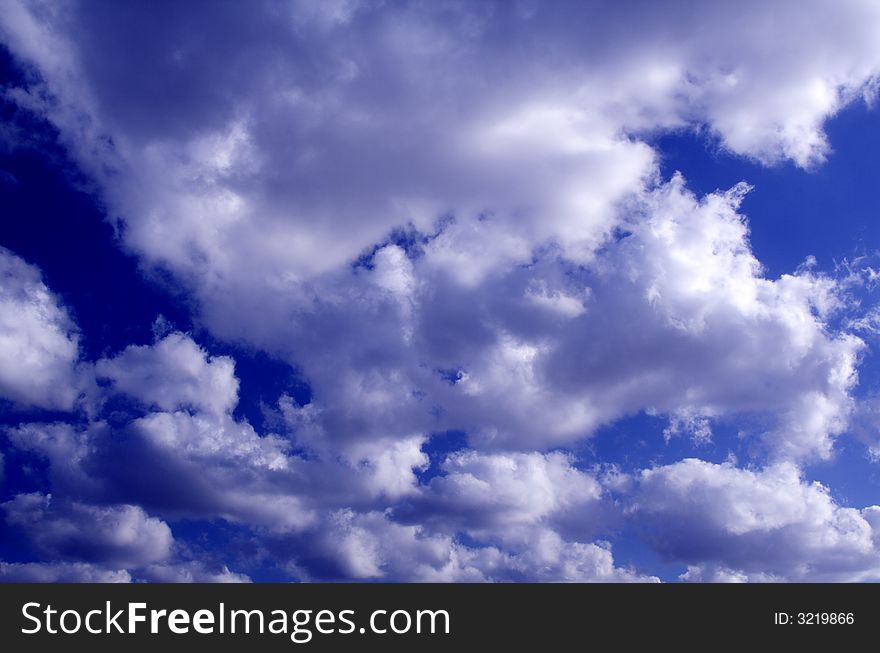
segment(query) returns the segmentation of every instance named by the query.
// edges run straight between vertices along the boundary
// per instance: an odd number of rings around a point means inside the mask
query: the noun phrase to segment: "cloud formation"
[[[851,102],[875,96],[880,68],[880,8],[869,2],[636,3],[622,13],[604,3],[324,2],[217,4],[208,19],[194,4],[86,3],[55,5],[4,0],[0,38],[27,73],[5,98],[53,126],[72,159],[93,184],[125,250],[187,297],[197,328],[80,361],[76,325],[35,267],[0,249],[0,394],[14,406],[69,411],[70,418],[23,419],[5,432],[12,455],[39,459],[47,484],[2,503],[6,526],[18,530],[45,560],[0,566],[3,577],[41,579],[249,580],[237,565],[192,551],[172,534],[181,519],[231,527],[235,546],[299,579],[422,580],[652,580],[650,572],[615,564],[609,540],[622,528],[642,528],[655,550],[686,565],[684,580],[875,579],[874,507],[858,510],[837,504],[826,488],[807,482],[802,466],[833,457],[836,440],[850,427],[864,341],[841,316],[856,309],[844,281],[809,265],[769,279],[750,247],[748,219],[739,210],[749,184],[695,196],[682,173],[663,179],[653,136],[674,130],[694,132],[727,151],[763,164],[817,168],[830,151],[823,123]],[[690,459],[633,472],[631,489],[611,485],[571,452],[605,427],[639,413],[662,417],[669,425],[660,437],[711,442],[717,422],[735,422],[758,466],[741,468]],[[216,342],[266,354],[296,369],[310,388],[307,400],[290,389],[262,401],[263,425],[236,412],[244,389],[233,356],[210,353]],[[435,452],[449,432],[464,432],[461,449]]]
[[[44,554],[51,558],[70,558],[88,560],[124,567],[140,567],[150,563],[164,560],[170,556],[173,539],[167,524],[145,514],[141,507],[129,505],[105,507],[90,506],[78,503],[59,505],[48,495],[34,493],[19,495],[2,505],[7,523],[24,531]]]
[[[638,491],[630,510],[648,531],[651,542],[662,554],[689,563],[684,580],[719,581],[761,580],[820,581],[872,581],[880,577],[880,532],[874,530],[880,523],[880,506],[871,506],[861,509],[842,507],[833,500],[828,489],[817,482],[805,482],[798,468],[790,463],[781,463],[758,470],[738,469],[729,464],[717,465],[694,459],[686,459],[671,465],[645,470],[640,474]]]
[[[173,333],[151,346],[130,346],[115,358],[99,360],[95,367],[96,374],[99,381],[105,379],[111,383],[113,392],[124,394],[150,406],[167,411],[173,411],[187,408],[217,415],[231,411],[237,401],[238,383],[232,372],[234,364],[229,357],[207,358],[202,350],[190,339],[178,333]]]
[[[392,10],[367,2],[320,10],[308,5],[224,6],[193,40],[194,8],[177,8],[171,20],[149,6],[109,7],[75,5],[50,11],[11,2],[3,28],[12,51],[35,66],[43,81],[11,96],[52,119],[82,166],[100,182],[113,219],[124,225],[125,244],[151,264],[169,269],[196,294],[203,323],[222,338],[245,340],[300,367],[314,391],[325,438],[340,439],[392,437],[450,427],[472,430],[475,440],[528,449],[576,441],[609,421],[640,410],[708,418],[735,410],[773,410],[780,418],[783,457],[826,456],[846,420],[858,341],[824,334],[820,314],[834,288],[805,274],[770,282],[748,251],[747,231],[731,213],[741,189],[698,203],[679,180],[658,184],[655,152],[638,136],[659,129],[708,129],[730,150],[768,163],[787,158],[804,167],[819,163],[827,150],[822,123],[855,97],[871,93],[880,56],[869,26],[880,20],[871,5],[851,1],[829,24],[821,2],[807,12],[799,2],[726,7],[641,5],[625,17],[592,5],[405,3]],[[610,330],[600,325],[608,312],[646,326],[644,335]],[[523,430],[538,409],[552,417],[537,435]],[[614,359],[589,354],[596,329]],[[712,385],[731,373],[745,382],[733,392]],[[434,370],[450,370],[460,381],[446,388]],[[705,372],[688,367],[697,354],[708,364]],[[127,47],[142,32],[143,48]],[[635,237],[618,241],[622,229]]]
[[[67,410],[72,408],[79,395],[76,365],[79,357],[78,334],[68,312],[43,282],[40,271],[6,249],[0,247],[0,355],[0,397],[22,407],[34,406],[48,409]]]
[[[103,416],[85,425],[27,423],[6,433],[15,447],[46,459],[51,486],[68,501],[58,506],[51,497],[39,493],[19,495],[3,505],[8,525],[24,531],[48,558],[72,557],[113,568],[115,564],[131,569],[133,577],[154,580],[239,580],[246,577],[228,570],[208,571],[196,561],[178,560],[169,526],[144,511],[171,519],[225,520],[254,531],[297,578],[322,578],[460,580],[551,579],[554,572],[569,580],[634,580],[643,578],[633,571],[615,568],[609,546],[592,544],[594,529],[583,522],[601,514],[602,489],[590,475],[577,471],[563,454],[482,457],[475,453],[450,457],[442,464],[446,474],[423,487],[415,474],[429,465],[421,448],[426,438],[359,443],[337,450],[296,453],[288,440],[273,434],[258,435],[248,423],[233,418],[238,386],[230,360],[211,357],[188,337],[172,332],[152,345],[126,349],[119,357],[97,361],[98,378],[139,379],[135,404],[119,403],[118,397],[132,391],[123,382],[101,385]],[[223,412],[217,413],[218,387],[231,389]],[[430,516],[423,524],[409,524],[413,508]],[[457,539],[465,531],[480,544],[464,545]],[[96,507],[110,501],[126,502],[109,508]],[[498,494],[486,504],[486,488]],[[162,399],[177,387],[176,400]],[[399,506],[401,515],[392,518],[392,507]]]

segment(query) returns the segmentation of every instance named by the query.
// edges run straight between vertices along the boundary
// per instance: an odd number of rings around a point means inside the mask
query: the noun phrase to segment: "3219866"
[[[855,623],[855,617],[853,612],[800,612],[796,613],[776,612],[774,615],[774,625],[851,625]]]

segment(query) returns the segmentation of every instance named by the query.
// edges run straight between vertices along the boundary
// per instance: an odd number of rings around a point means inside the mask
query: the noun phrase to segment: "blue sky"
[[[855,581],[880,579],[880,386],[876,203],[880,10],[866,2],[693,3],[369,2],[151,3],[38,3],[4,0],[0,20],[0,579],[11,581]]]

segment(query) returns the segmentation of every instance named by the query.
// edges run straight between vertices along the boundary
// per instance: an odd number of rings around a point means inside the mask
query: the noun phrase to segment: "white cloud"
[[[76,367],[79,356],[78,333],[67,312],[56,297],[43,282],[40,271],[0,246],[0,357],[0,396],[20,405],[65,410],[72,408],[79,394]]]
[[[760,573],[749,574],[722,566],[706,565],[688,565],[686,572],[679,576],[679,580],[685,582],[733,583],[778,582],[784,582],[785,579],[770,574]]]
[[[101,481],[91,479],[83,469],[83,463],[89,452],[89,441],[86,434],[80,432],[72,426],[65,423],[48,424],[34,423],[26,423],[6,431],[12,445],[20,449],[37,452],[51,462],[49,476],[53,487],[67,495],[80,496],[90,494]]]
[[[791,459],[830,456],[835,436],[844,430],[853,405],[849,394],[857,379],[856,368],[864,342],[846,333],[834,333],[827,322],[844,302],[843,289],[828,277],[803,269],[775,280],[766,278],[749,247],[747,222],[737,211],[744,187],[698,199],[686,190],[680,177],[641,196],[638,218],[628,221],[626,235],[606,246],[587,270],[566,267],[550,255],[537,261],[529,268],[514,270],[477,289],[446,285],[433,278],[416,300],[415,354],[432,361],[434,369],[459,369],[456,382],[430,385],[419,376],[409,381],[431,389],[429,396],[447,410],[440,418],[442,427],[470,429],[478,446],[492,447],[539,448],[568,443],[590,435],[597,426],[643,410],[685,420],[705,438],[711,430],[711,417],[758,414],[770,428],[760,435],[773,457]],[[583,310],[565,315],[534,310],[520,298],[529,297],[538,282],[547,292],[570,296],[581,290]],[[346,397],[345,389],[335,388],[330,397]],[[316,401],[323,401],[322,385],[316,385]],[[431,243],[425,253],[426,267],[431,259]]]
[[[419,577],[428,580],[461,580],[462,566],[486,580],[628,581],[652,579],[615,566],[609,544],[592,542],[596,534],[614,528],[617,509],[604,495],[601,486],[592,476],[575,468],[570,458],[562,453],[539,454],[483,454],[468,451],[449,455],[441,466],[441,475],[434,477],[419,495],[393,509],[392,514],[401,524],[390,524],[374,515],[366,523],[409,534],[425,545],[432,542],[444,564],[441,568],[435,563],[429,574],[419,570]],[[384,560],[391,553],[374,547],[357,548],[369,560]],[[468,547],[455,541],[464,532],[472,544]],[[360,526],[358,543],[373,529]],[[380,564],[370,567],[377,576],[384,572]],[[349,522],[361,524],[360,517],[349,516]]]
[[[51,562],[11,563],[0,561],[0,581],[14,583],[129,583],[134,580],[140,582],[179,583],[247,583],[251,580],[245,575],[234,572],[225,567],[215,571],[209,571],[200,562],[173,562],[152,564],[133,572],[123,569],[114,569],[99,565],[82,562]]]
[[[10,440],[19,448],[38,452],[49,460],[49,475],[56,492],[93,501],[134,502],[161,516],[214,520],[219,518],[255,530],[268,542],[296,542],[293,553],[285,553],[294,574],[305,577],[376,578],[390,580],[642,580],[636,572],[615,567],[610,549],[588,541],[610,523],[599,484],[563,454],[455,454],[442,463],[444,475],[421,487],[414,471],[428,467],[428,457],[420,450],[426,438],[356,440],[328,450],[320,445],[320,433],[304,440],[314,445],[306,457],[292,454],[289,443],[277,435],[258,435],[248,423],[234,420],[230,414],[237,397],[225,402],[222,415],[210,401],[216,387],[235,389],[233,365],[223,365],[215,374],[195,373],[178,383],[180,368],[203,371],[213,365],[208,354],[177,333],[149,347],[130,349],[107,365],[99,363],[99,377],[112,374],[115,379],[147,378],[168,390],[161,400],[145,400],[153,410],[118,427],[98,421],[82,429],[64,424],[26,424],[9,431]],[[102,522],[140,508],[101,509],[77,503],[54,508],[46,495],[21,495],[5,506],[8,521],[28,530],[38,547],[50,555],[89,555],[75,525],[92,518]],[[178,562],[170,559],[147,565],[147,553],[128,552],[128,564],[138,580],[246,580],[238,573],[208,570],[194,562]],[[124,545],[97,537],[91,543],[102,561],[126,557],[108,550]],[[466,546],[455,540],[460,529],[481,542],[479,547]],[[187,354],[181,360],[159,354],[170,345]],[[108,396],[123,389],[118,382],[103,388]],[[144,383],[141,398],[153,397],[150,383]],[[191,411],[168,411],[186,403]],[[287,411],[309,412],[289,405]]]
[[[757,471],[687,459],[671,465],[643,470],[630,511],[657,550],[667,557],[688,563],[685,580],[740,580],[859,581],[880,579],[880,555],[878,530],[880,508],[873,506],[861,510],[842,506],[835,502],[827,488],[816,482],[806,483],[797,467],[789,463],[779,463]]]
[[[405,580],[428,582],[543,581],[596,582],[651,582],[657,579],[615,566],[610,547],[587,543],[566,541],[550,529],[534,528],[529,540],[516,550],[507,550],[492,545],[477,547],[462,545],[449,536],[429,532],[417,525],[403,525],[389,520],[384,513],[374,512],[357,514],[347,509],[330,514],[324,525],[309,541],[299,543],[299,549],[306,557],[312,556],[334,566],[340,576],[359,579]]]
[[[502,571],[498,579],[503,579],[507,576],[517,580],[546,582],[659,582],[656,577],[640,574],[632,570],[615,566],[610,546],[603,543],[588,543],[564,541],[556,532],[548,529],[537,531],[527,547],[509,557],[506,563],[510,570]]]
[[[608,515],[604,514],[601,486],[593,477],[574,468],[569,457],[561,453],[501,454],[482,455],[472,450],[450,455],[441,465],[443,474],[432,479],[422,496],[415,500],[411,509],[413,517],[439,531],[453,534],[465,530],[470,537],[487,542],[508,544],[516,548],[533,537],[533,531],[547,526],[580,531],[579,535],[607,527]]]
[[[187,563],[154,564],[138,571],[138,578],[151,582],[168,583],[247,583],[251,581],[248,576],[231,571],[226,567],[213,571],[206,569],[204,565],[198,562],[185,562]]]
[[[72,563],[9,563],[0,561],[0,581],[12,583],[18,582],[33,583],[59,583],[72,582],[95,583],[131,583],[131,575],[125,570],[110,570],[94,565],[80,562]]]
[[[167,411],[189,408],[219,415],[229,412],[238,401],[238,382],[233,374],[234,362],[228,357],[210,357],[189,338],[180,333],[172,333],[151,346],[130,346],[115,358],[98,360],[95,367],[97,378],[110,380],[114,391],[132,396],[148,405]]]
[[[103,387],[100,400],[105,402],[119,392],[133,396],[145,403],[146,413],[136,411],[120,424],[97,420],[82,428],[62,423],[49,424],[29,423],[7,430],[13,445],[42,454],[50,462],[49,473],[54,486],[69,495],[104,500],[121,495],[177,515],[220,518],[279,531],[300,530],[314,521],[313,509],[344,502],[354,506],[397,499],[413,493],[418,482],[413,471],[427,465],[422,436],[354,442],[346,447],[330,449],[315,447],[307,458],[291,453],[292,443],[274,433],[258,434],[248,422],[235,420],[231,414],[238,400],[238,386],[231,358],[212,358],[188,337],[176,332],[150,346],[130,347],[116,358],[97,362],[98,377],[114,381]],[[161,475],[166,491],[158,487],[155,480]],[[123,419],[117,410],[112,419]]]
[[[170,557],[173,540],[170,528],[163,521],[149,516],[138,506],[126,505],[103,507],[74,503],[61,503],[54,501],[50,495],[34,493],[19,495],[1,505],[8,525],[22,529],[42,552],[51,558],[70,558],[123,567],[137,567]]]
[[[81,430],[66,424],[29,424],[10,430],[10,438],[17,447],[41,453],[49,462],[49,475],[56,489],[72,496],[104,501],[122,500],[144,506],[173,518],[183,517],[227,520],[272,529],[297,530],[315,519],[297,493],[308,480],[291,468],[285,445],[272,435],[261,439],[247,423],[237,423],[227,415],[218,419],[182,412],[170,413],[158,412],[133,420],[118,430],[101,421]]]

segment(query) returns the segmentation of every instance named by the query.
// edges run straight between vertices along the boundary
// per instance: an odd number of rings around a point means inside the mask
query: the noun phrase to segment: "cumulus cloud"
[[[227,357],[210,358],[190,339],[179,333],[172,333],[151,346],[130,346],[114,358],[99,360],[95,367],[97,377],[111,382],[113,391],[128,395],[148,405],[167,411],[189,408],[221,415],[231,410],[238,401],[238,382],[232,373],[233,361]]]
[[[396,523],[380,512],[357,513],[343,510],[330,513],[324,526],[308,541],[299,542],[298,547],[304,559],[329,571],[331,576],[366,579],[403,580],[433,582],[537,581],[598,582],[653,582],[657,579],[615,565],[609,545],[567,541],[552,529],[539,527],[532,529],[527,540],[512,548],[501,546],[468,546],[449,536],[427,530],[421,526]],[[294,565],[292,571],[299,574],[303,571]]]
[[[688,565],[687,570],[679,576],[679,581],[686,582],[732,583],[767,582],[785,582],[784,578],[761,572],[748,574],[744,572],[721,566],[707,565]]]
[[[54,489],[69,498],[56,505],[46,494],[20,495],[3,505],[8,523],[27,532],[37,548],[50,557],[75,558],[132,568],[138,579],[247,580],[243,575],[173,561],[168,527],[136,505],[172,518],[223,519],[257,531],[297,578],[326,578],[460,580],[651,580],[636,571],[616,567],[609,547],[594,539],[616,525],[620,509],[593,476],[576,468],[567,454],[465,451],[447,456],[440,465],[441,474],[422,486],[415,473],[427,467],[426,436],[394,437],[389,423],[388,437],[335,439],[320,405],[299,406],[287,398],[280,407],[291,437],[257,433],[249,423],[231,416],[239,395],[232,360],[212,356],[184,334],[172,333],[148,346],[132,347],[95,365],[103,399],[115,412],[81,427],[68,424],[24,424],[7,432],[15,446],[46,456]],[[595,273],[581,311],[551,318],[559,337],[573,320],[589,321],[599,305],[604,316],[621,309],[606,297],[626,297],[662,341],[679,332],[690,344],[712,340],[718,322],[728,343],[738,324],[753,319],[789,332],[792,351],[756,347],[752,380],[778,355],[786,364],[819,365],[819,379],[834,377],[828,355],[840,341],[845,372],[853,362],[859,341],[828,338],[821,317],[835,306],[833,283],[817,276],[792,277],[773,282],[760,278],[745,242],[746,228],[731,196],[717,196],[700,202],[674,185],[663,190],[675,201],[674,210],[659,212],[603,254],[609,264]],[[837,507],[822,487],[804,485],[794,464],[778,463],[777,477],[722,466],[719,499],[727,498],[725,481],[738,489],[719,513],[740,509],[758,521],[741,527],[722,524],[706,538],[719,546],[717,557],[681,554],[662,538],[653,541],[660,551],[690,563],[685,579],[825,578],[870,578],[874,554],[846,524],[866,524],[870,514]],[[675,466],[643,472],[632,513],[649,525],[655,517],[672,524],[670,509],[701,524],[699,507],[686,504],[684,496],[706,499],[706,516],[718,515],[712,493],[689,485],[710,480],[685,478],[679,495],[664,498],[675,475]],[[802,560],[809,568],[775,568],[779,561],[760,559],[765,543],[740,544],[744,533],[773,529],[780,542],[801,542],[786,560]],[[711,277],[715,256],[728,273],[712,283],[732,288],[709,303],[689,301],[697,276],[674,266],[695,266]],[[468,384],[482,379],[478,367],[435,381],[451,397],[480,396]],[[688,219],[706,228],[682,240],[698,243],[683,257],[675,250],[675,239],[656,236],[689,230]],[[396,303],[409,285],[386,269],[380,288]],[[614,259],[634,261],[630,246],[642,253],[637,275]],[[783,497],[791,489],[793,508],[784,503],[775,511],[766,499]],[[842,373],[839,399],[845,407],[850,374]],[[536,355],[519,357],[532,375],[541,359]],[[666,363],[673,374],[692,374],[672,357]],[[137,400],[127,412],[112,400],[119,395]],[[638,292],[606,292],[620,283],[633,283]],[[790,399],[778,395],[767,411],[776,412]],[[687,398],[705,414],[717,414],[692,395]],[[681,467],[714,470],[712,465],[688,460]],[[711,373],[697,383],[704,392],[712,391]],[[366,383],[357,390],[369,395],[382,390]],[[823,426],[813,435],[824,443],[829,433]],[[100,509],[95,502],[132,504]],[[756,553],[728,559],[729,550]],[[731,402],[731,410],[761,409]],[[784,444],[789,431],[782,427],[776,438]],[[85,522],[107,525],[87,532]],[[752,401],[767,401],[744,387]],[[673,533],[695,532],[688,523]],[[140,534],[136,539],[117,539],[124,533]],[[692,260],[711,249],[708,259]],[[729,382],[717,392],[732,392]]]
[[[57,502],[49,495],[34,493],[19,495],[1,505],[7,524],[22,529],[40,550],[51,559],[56,558],[80,560],[123,567],[138,567],[170,557],[173,540],[170,528],[163,521],[149,516],[138,506],[126,505],[101,507],[72,502]]]
[[[643,580],[635,571],[615,567],[609,546],[593,544],[592,537],[609,520],[600,485],[589,475],[574,468],[569,457],[562,454],[479,455],[473,452],[449,456],[442,465],[442,475],[424,487],[415,474],[428,466],[423,437],[351,442],[330,450],[316,445],[299,455],[286,438],[270,434],[259,435],[249,424],[230,415],[237,399],[233,365],[222,365],[216,372],[187,375],[181,384],[180,368],[204,372],[216,362],[183,334],[171,334],[153,345],[128,349],[116,358],[97,362],[98,378],[150,380],[137,386],[141,401],[127,418],[115,409],[111,421],[99,420],[80,428],[67,424],[25,424],[7,432],[15,447],[45,456],[53,489],[80,502],[54,510],[47,495],[21,495],[4,505],[9,523],[27,530],[47,556],[65,556],[75,538],[74,521],[146,518],[148,524],[131,525],[130,532],[168,528],[131,505],[105,513],[82,502],[124,501],[168,518],[221,519],[256,532],[294,577],[441,581],[530,579],[583,580]],[[165,546],[164,557],[152,564],[146,552],[128,552],[128,566],[136,580],[242,581],[247,577],[234,572],[207,569],[197,561],[179,562]],[[233,395],[220,414],[213,402],[217,388],[230,388]],[[132,392],[118,382],[100,386],[110,406],[116,393]],[[104,563],[124,557],[109,554],[98,537],[94,542]],[[175,399],[152,400],[154,383]],[[465,532],[480,545],[465,545],[457,540],[458,532]],[[165,355],[170,346],[184,353],[180,358]]]
[[[246,583],[251,581],[247,575],[234,572],[225,567],[217,570],[210,570],[197,560],[184,563],[160,564],[153,564],[139,571],[138,578],[149,582],[172,583]]]
[[[860,510],[839,505],[824,485],[805,481],[799,469],[790,463],[780,463],[757,470],[740,469],[728,464],[718,465],[694,459],[686,459],[671,465],[644,470],[640,475],[638,489],[629,510],[639,521],[653,545],[665,556],[689,564],[684,580],[772,580],[855,581],[876,580],[880,575],[880,533],[876,530],[880,508],[872,506]]]
[[[78,333],[67,311],[43,282],[40,271],[5,248],[0,247],[0,355],[0,396],[19,405],[64,410],[71,409],[79,395],[76,365],[79,358]]]
[[[70,563],[9,563],[0,561],[0,578],[3,582],[48,583],[82,582],[87,583],[126,583],[131,582],[131,577],[126,570],[108,570],[98,566],[82,562]]]
[[[609,508],[603,501],[603,492],[599,482],[590,475],[573,467],[571,458],[561,453],[479,454],[473,450],[450,455],[441,465],[442,474],[432,479],[424,492],[396,512],[404,521],[408,516],[439,531],[448,533],[465,532],[473,539],[494,543],[503,543],[517,549],[530,542],[536,529],[559,530],[579,537],[589,536],[591,529],[608,528],[610,520]]]
[[[674,429],[685,423],[706,434],[706,417],[749,412],[765,413],[777,421],[765,438],[775,455],[787,458],[828,457],[833,437],[844,429],[851,407],[849,392],[857,380],[856,369],[863,342],[854,336],[829,330],[827,320],[844,300],[834,280],[805,270],[773,280],[763,277],[760,264],[749,249],[747,221],[737,211],[744,187],[698,199],[685,190],[678,176],[646,197],[646,216],[631,225],[629,234],[613,244],[598,262],[587,310],[559,335],[559,345],[549,347],[540,367],[544,388],[556,385],[589,399],[584,413],[599,421],[642,409],[672,416]],[[629,328],[608,328],[625,323]]]
[[[229,414],[237,401],[237,384],[230,359],[213,360],[183,334],[172,334],[149,347],[129,348],[115,359],[98,361],[97,368],[114,382],[105,388],[105,399],[112,399],[117,392],[134,395],[146,408],[111,412],[112,421],[96,420],[86,425],[26,423],[9,431],[9,437],[15,445],[46,457],[53,485],[71,496],[104,501],[119,499],[168,512],[175,516],[211,515],[287,528],[309,518],[296,498],[275,487],[281,478],[291,478],[286,443],[275,436],[260,437],[247,422],[238,422]]]
[[[399,431],[468,430],[473,446],[527,450],[567,444],[591,435],[598,426],[640,411],[671,415],[672,430],[685,427],[706,437],[716,416],[759,414],[768,428],[754,433],[775,457],[790,459],[827,458],[849,418],[863,340],[828,326],[846,300],[844,290],[834,279],[804,268],[776,279],[767,279],[749,246],[747,220],[737,211],[746,186],[697,199],[678,177],[640,195],[620,237],[607,244],[588,268],[569,265],[554,251],[535,258],[530,266],[499,271],[479,285],[462,284],[439,270],[434,255],[437,239],[429,240],[414,261],[395,255],[395,269],[408,280],[398,295],[377,291],[372,277],[390,274],[387,266],[326,279],[316,292],[326,301],[302,316],[303,333],[291,332],[285,346],[304,338],[295,355],[312,383],[313,403],[305,408],[287,403],[282,411],[303,442],[375,438]]]

